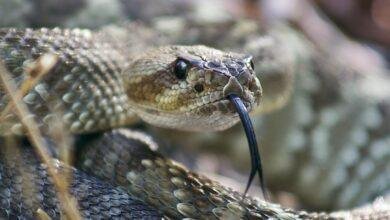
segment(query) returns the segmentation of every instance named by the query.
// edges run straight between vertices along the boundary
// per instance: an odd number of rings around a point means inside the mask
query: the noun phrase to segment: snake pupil
[[[187,63],[183,60],[180,59],[176,62],[174,72],[177,78],[180,79],[185,79],[187,74],[187,67],[188,67]]]

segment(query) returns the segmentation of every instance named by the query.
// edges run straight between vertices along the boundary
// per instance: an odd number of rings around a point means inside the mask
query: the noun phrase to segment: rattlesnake
[[[230,90],[240,93],[249,109],[254,108],[259,102],[261,91],[257,78],[253,76],[251,64],[244,55],[228,53],[202,46],[178,46],[160,47],[145,53],[136,62],[130,62],[138,51],[123,53],[123,48],[118,48],[115,43],[110,44],[106,37],[92,32],[79,30],[34,30],[19,31],[12,29],[2,30],[1,56],[17,83],[22,82],[24,75],[23,65],[28,65],[28,59],[35,59],[47,52],[59,57],[60,62],[54,68],[24,99],[44,133],[50,133],[50,125],[56,121],[57,113],[50,116],[54,106],[69,131],[76,134],[86,133],[126,125],[134,113],[146,121],[156,125],[191,130],[201,130],[205,129],[218,130],[230,127],[238,121],[235,111],[225,98]],[[120,168],[114,176],[125,182],[118,181],[113,184],[126,185],[127,181],[134,181],[128,189],[130,193],[146,201],[152,206],[160,208],[161,214],[172,217],[194,217],[192,218],[234,216],[238,217],[317,218],[331,218],[329,214],[311,214],[284,209],[276,205],[254,200],[250,198],[242,200],[240,195],[205,178],[192,173],[172,162],[143,148],[129,154],[113,153],[117,147],[122,148],[126,145],[132,145],[123,138],[131,135],[124,131],[114,131],[103,136],[102,140],[91,149],[103,152],[87,158],[82,166],[104,179],[109,173],[97,171],[91,161],[111,154],[112,164],[119,163],[123,169],[123,161],[117,159],[122,156],[131,157],[137,153],[142,154],[130,163],[125,174]],[[246,70],[244,76],[233,79],[206,71],[205,67],[212,69],[220,67],[222,62],[208,62],[217,56],[225,64],[230,62],[239,63],[239,68]],[[1,124],[3,133],[23,134],[23,126],[16,124],[17,118],[11,115]],[[182,65],[179,60],[193,67],[184,74],[175,75],[173,69]],[[19,215],[21,210],[6,207],[3,211],[7,216]],[[47,106],[42,103],[56,103],[48,93],[53,92],[60,97],[59,105]],[[383,212],[365,213],[360,216],[384,217],[388,215],[388,210]],[[164,172],[166,177],[161,181],[154,171]],[[161,198],[147,194],[155,191],[161,194]],[[170,193],[172,189],[164,192],[164,186],[176,189]],[[134,72],[130,75],[122,75],[130,69]],[[2,104],[6,104],[6,96],[2,94]],[[6,199],[10,199],[14,196],[11,190]],[[12,166],[3,164],[5,170]],[[144,191],[140,192],[140,186],[145,186]],[[104,152],[112,146],[112,151]],[[77,174],[74,180],[78,184]],[[156,188],[155,183],[163,188]],[[237,88],[237,82],[242,86]],[[111,199],[109,194],[106,199]]]

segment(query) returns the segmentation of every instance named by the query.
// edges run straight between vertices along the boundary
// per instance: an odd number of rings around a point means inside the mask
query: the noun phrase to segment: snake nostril
[[[204,90],[204,86],[201,84],[196,84],[194,87],[195,90],[197,90],[195,91],[199,93],[203,91]]]

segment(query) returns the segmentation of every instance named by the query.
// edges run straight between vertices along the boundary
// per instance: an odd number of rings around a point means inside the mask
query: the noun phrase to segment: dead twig
[[[28,79],[24,80],[22,84],[18,90],[18,95],[17,93],[16,99],[19,100],[32,88],[39,82],[41,78],[49,72],[57,62],[59,58],[55,55],[51,54],[44,54],[35,61],[28,66],[25,71],[28,75]],[[13,106],[13,102],[9,102],[2,112],[0,114],[0,122],[3,121],[7,114],[12,110]]]

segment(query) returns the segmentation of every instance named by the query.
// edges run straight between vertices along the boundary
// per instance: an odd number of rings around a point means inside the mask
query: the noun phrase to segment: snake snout
[[[252,74],[248,73],[243,73],[237,77],[233,76],[230,76],[227,83],[226,84],[223,88],[223,96],[226,97],[233,94],[237,96],[242,99],[244,103],[245,103],[249,106],[254,106],[258,104],[261,96],[261,86],[258,79]]]
[[[223,91],[223,96],[226,97],[229,95],[234,94],[240,97],[241,97],[244,95],[244,91],[243,88],[239,82],[236,77],[232,76],[231,76],[228,81],[228,83],[224,86]]]
[[[255,76],[253,67],[251,63],[251,58],[248,57],[249,61],[241,58],[230,57],[225,59],[219,60],[215,60],[205,63],[204,65],[210,72],[214,73],[214,81],[218,83],[223,88],[222,92],[224,97],[227,98],[229,95],[234,94],[238,97],[248,106],[254,106],[258,104],[261,96],[261,87],[259,81]]]

